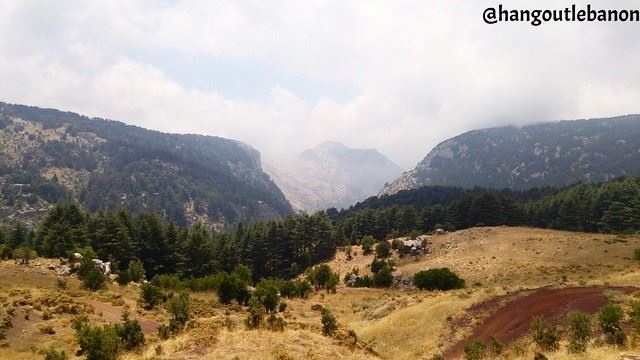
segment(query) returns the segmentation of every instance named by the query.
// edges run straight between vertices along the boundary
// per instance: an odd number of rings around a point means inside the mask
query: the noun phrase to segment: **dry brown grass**
[[[125,355],[124,359],[320,359],[428,359],[432,354],[441,352],[457,340],[469,333],[470,329],[459,329],[451,336],[451,326],[472,304],[525,287],[531,288],[559,284],[565,275],[568,283],[575,285],[605,284],[618,285],[635,285],[640,283],[640,265],[631,259],[633,250],[640,246],[640,237],[574,233],[540,229],[495,227],[471,229],[429,238],[433,244],[433,254],[420,258],[396,259],[398,266],[396,273],[408,276],[423,269],[447,266],[467,280],[468,288],[449,292],[421,292],[416,290],[347,288],[341,285],[337,294],[328,294],[323,291],[312,294],[309,299],[285,299],[288,305],[284,315],[288,325],[284,332],[276,332],[265,329],[247,330],[243,324],[247,311],[241,306],[221,306],[214,293],[195,293],[193,310],[199,315],[191,328],[173,339],[160,341],[153,330],[147,334],[147,345],[139,352]],[[8,331],[10,347],[0,348],[0,358],[30,359],[39,357],[38,351],[51,345],[70,354],[76,353],[70,326],[71,314],[54,313],[50,320],[43,320],[44,298],[54,296],[50,308],[60,305],[54,294],[62,294],[63,303],[74,301],[92,305],[97,310],[89,317],[92,323],[117,321],[122,310],[126,305],[140,318],[161,323],[168,319],[165,310],[146,311],[137,307],[138,287],[110,285],[108,290],[93,294],[81,289],[77,279],[70,279],[66,290],[57,290],[54,275],[43,266],[22,267],[6,261],[0,263],[0,305],[15,306],[14,327]],[[316,304],[329,308],[336,317],[341,331],[354,330],[359,340],[358,346],[351,346],[344,341],[321,335],[320,313],[311,308]],[[549,359],[618,359],[621,353],[633,353],[631,349],[619,349],[591,346],[585,356],[568,355],[564,347],[556,353],[546,354]],[[354,246],[351,250],[358,254],[349,262],[344,253],[340,251],[330,265],[342,275],[356,266],[364,274],[374,255],[363,256],[360,247]],[[532,359],[536,348],[524,339],[520,346],[514,346],[503,355],[502,359]],[[613,292],[610,297],[624,302],[630,299]],[[40,331],[45,326],[52,326],[55,335]]]

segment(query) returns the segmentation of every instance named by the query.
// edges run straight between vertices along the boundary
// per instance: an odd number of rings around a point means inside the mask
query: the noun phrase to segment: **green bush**
[[[140,286],[140,295],[139,302],[144,308],[148,310],[152,309],[159,304],[165,301],[165,297],[160,288],[156,286],[151,283],[145,283]]]
[[[385,288],[389,287],[393,285],[393,279],[392,268],[389,264],[385,264],[382,268],[377,271],[373,276],[373,286],[380,288]]]
[[[620,306],[610,304],[601,308],[598,315],[598,319],[601,330],[605,334],[607,343],[614,345],[624,345],[626,340],[626,336],[622,329],[621,324],[624,314]]]
[[[574,353],[581,353],[585,352],[588,343],[591,337],[591,321],[587,315],[579,311],[570,312],[568,319],[568,323],[571,335],[568,347],[569,352]]]
[[[438,269],[432,269],[418,272],[414,275],[413,282],[418,289],[425,290],[446,290],[462,288],[465,286],[465,281],[456,274],[447,268],[440,268]]]
[[[267,324],[269,328],[270,329],[276,331],[283,331],[286,326],[286,322],[283,317],[278,316],[274,313],[272,313],[267,319]]]
[[[101,270],[93,262],[91,258],[84,258],[78,270],[78,274],[79,278],[83,281],[83,285],[88,289],[92,291],[96,291],[106,286],[107,278]]]
[[[203,277],[186,279],[182,280],[176,274],[166,274],[162,275],[158,274],[154,276],[151,282],[155,285],[164,289],[177,290],[177,291],[190,290],[195,292],[206,291],[212,291],[210,290],[218,291],[219,287],[225,276],[225,273],[216,273],[211,275]]]
[[[541,316],[537,316],[533,318],[531,323],[530,330],[532,334],[533,339],[536,344],[540,349],[550,351],[556,351],[559,347],[560,335],[555,327],[550,326],[545,319]]]
[[[142,281],[144,277],[145,273],[144,265],[143,264],[140,260],[136,259],[129,262],[127,271],[129,274],[130,281],[132,281],[138,283]]]
[[[44,360],[65,360],[69,359],[67,354],[64,350],[58,351],[52,348],[50,348],[44,351]]]
[[[278,312],[282,312],[281,313],[285,311],[287,307],[287,303],[283,302],[280,302],[278,308]]]
[[[254,295],[260,302],[264,307],[266,311],[270,313],[276,311],[279,301],[278,289],[275,284],[273,280],[263,279],[257,284]]]
[[[119,272],[116,278],[116,282],[120,285],[124,285],[122,286],[129,284],[131,281],[131,279],[129,271],[125,270]]]
[[[145,340],[144,334],[137,320],[133,319],[134,320],[130,319],[128,311],[124,311],[122,315],[122,323],[115,326],[116,332],[121,341],[122,347],[126,350],[132,350],[144,344]]]
[[[308,270],[307,275],[308,279],[313,286],[317,289],[324,288],[328,291],[335,292],[336,287],[339,282],[339,275],[333,272],[330,267],[326,264],[322,264],[312,268]]]
[[[326,336],[333,336],[337,330],[337,320],[329,310],[324,307],[321,311],[322,332]]]
[[[72,326],[75,331],[76,336],[76,340],[80,348],[77,355],[82,355],[89,360],[116,360],[120,350],[120,340],[114,326],[110,324],[106,325],[93,327],[88,325],[86,317],[81,317],[74,320]]]
[[[252,295],[248,302],[248,313],[247,317],[245,321],[246,326],[250,329],[254,329],[259,327],[262,323],[265,312],[264,306],[263,306],[258,298]]]
[[[190,317],[190,299],[188,294],[180,294],[179,296],[175,296],[170,299],[167,303],[167,309],[172,316],[172,320],[173,320],[181,327],[185,326]]]
[[[244,304],[247,302],[250,295],[248,289],[249,284],[247,280],[233,274],[230,275],[225,273],[217,291],[220,302],[224,304],[229,304],[232,300],[236,300],[240,304]]]
[[[480,360],[485,358],[486,346],[481,340],[476,340],[469,344],[465,345],[464,349],[465,359],[468,360]]]
[[[391,254],[391,246],[389,242],[385,240],[378,243],[375,248],[375,252],[377,257],[380,258],[386,258],[390,256]]]
[[[375,239],[372,236],[368,235],[362,238],[361,242],[363,253],[364,255],[368,255],[372,253],[372,248],[375,243]]]
[[[37,253],[29,245],[23,244],[16,248],[12,252],[12,258],[22,264],[28,264],[30,260],[37,258]]]
[[[299,297],[300,298],[306,298],[311,291],[312,287],[310,283],[306,280],[282,280],[279,284],[280,295],[284,297],[291,298]]]
[[[629,312],[629,317],[631,326],[632,326],[636,333],[636,336],[640,337],[640,301],[635,300],[630,302],[630,305],[631,309]]]

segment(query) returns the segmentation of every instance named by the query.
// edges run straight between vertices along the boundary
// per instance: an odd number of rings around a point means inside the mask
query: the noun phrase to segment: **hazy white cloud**
[[[0,100],[70,110],[170,132],[193,132],[234,138],[247,142],[272,158],[290,155],[325,140],[338,140],[355,147],[375,147],[409,169],[435,144],[458,133],[480,127],[638,112],[640,101],[640,45],[637,41],[637,24],[560,23],[532,27],[525,23],[485,25],[481,16],[484,8],[499,4],[491,1],[209,1],[65,1],[47,2],[18,0],[0,2]],[[311,86],[318,81],[354,90],[347,98],[335,99],[329,93],[313,100],[285,81],[272,83],[271,91],[259,100],[227,95],[214,84],[234,79],[209,79],[213,86],[207,89],[190,87],[174,70],[172,78],[165,69],[168,60],[159,55],[142,61],[134,54],[142,52],[173,55],[186,58],[199,57],[268,65],[307,80]],[[509,2],[513,8],[554,8],[570,6],[572,2],[544,1]],[[610,8],[634,8],[634,1],[590,1],[595,6]]]

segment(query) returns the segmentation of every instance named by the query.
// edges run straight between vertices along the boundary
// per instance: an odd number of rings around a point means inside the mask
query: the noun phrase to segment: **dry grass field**
[[[122,287],[112,283],[108,289],[93,293],[83,290],[76,279],[69,277],[66,289],[58,288],[55,274],[46,267],[51,260],[38,260],[27,266],[17,265],[10,261],[0,262],[0,302],[3,315],[11,313],[12,324],[6,331],[0,349],[0,359],[31,359],[43,357],[40,352],[50,346],[66,350],[73,357],[76,347],[70,323],[75,314],[88,314],[92,323],[117,322],[126,306],[139,321],[147,335],[147,345],[137,352],[124,355],[124,359],[428,359],[434,354],[442,353],[471,334],[495,309],[471,312],[472,306],[504,295],[506,299],[539,287],[632,286],[640,285],[640,265],[632,258],[633,250],[640,247],[640,236],[587,234],[525,228],[477,228],[429,237],[433,253],[417,258],[396,258],[397,266],[396,274],[408,277],[414,273],[428,268],[449,267],[466,279],[468,288],[445,292],[431,292],[408,289],[375,289],[339,287],[336,294],[314,293],[307,299],[284,300],[288,305],[284,315],[288,325],[282,332],[265,329],[247,330],[244,325],[246,310],[239,306],[222,306],[214,293],[194,293],[192,307],[196,317],[187,330],[174,338],[163,341],[157,338],[157,325],[168,321],[165,310],[145,311],[136,304],[138,293],[136,285]],[[547,354],[548,359],[619,359],[622,354],[634,354],[633,342],[621,349],[592,345],[586,355],[569,355],[563,346],[558,352]],[[359,340],[356,345],[342,337],[331,338],[322,335],[320,314],[315,304],[331,309],[337,319],[340,333],[354,330]],[[329,264],[342,275],[356,266],[364,274],[374,255],[363,256],[360,247],[353,247],[354,258],[347,262],[345,253],[339,252]],[[536,347],[525,335],[515,341],[500,358],[506,359],[532,359]],[[610,301],[625,304],[635,295],[608,289],[605,294]]]

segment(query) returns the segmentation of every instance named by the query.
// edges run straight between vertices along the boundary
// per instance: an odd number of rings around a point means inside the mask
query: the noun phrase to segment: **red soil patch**
[[[506,345],[528,332],[532,318],[538,315],[543,315],[550,324],[557,324],[566,317],[569,312],[576,310],[591,314],[597,312],[600,308],[608,303],[608,299],[604,296],[603,291],[608,289],[628,292],[635,291],[635,288],[630,288],[597,286],[593,287],[545,288],[497,297],[475,305],[470,308],[465,319],[460,320],[459,325],[469,324],[471,316],[486,313],[490,314],[473,330],[471,335],[456,344],[446,351],[444,355],[447,359],[459,357],[462,353],[464,345],[478,338],[486,343],[493,335]]]

